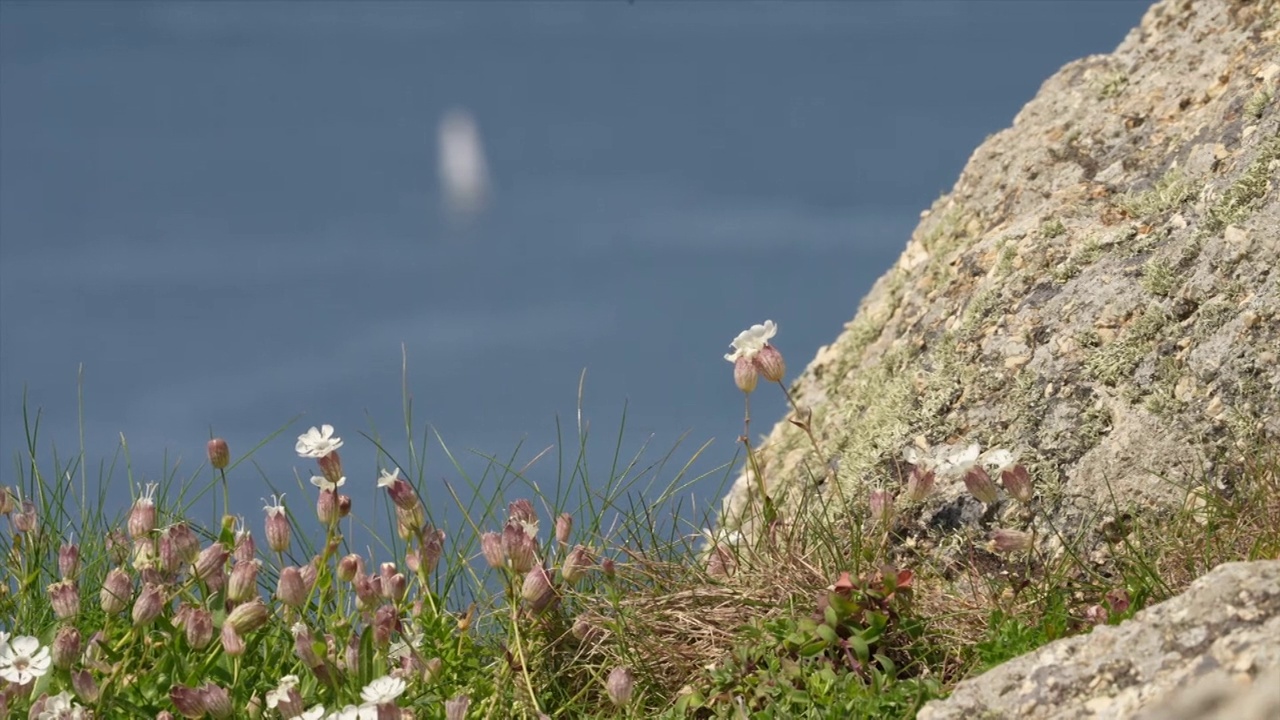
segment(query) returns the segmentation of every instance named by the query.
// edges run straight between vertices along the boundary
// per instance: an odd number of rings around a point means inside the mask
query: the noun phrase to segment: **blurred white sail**
[[[453,109],[446,113],[440,121],[438,133],[439,157],[439,174],[445,207],[452,215],[464,217],[476,216],[484,208],[489,195],[489,181],[487,165],[478,126],[470,113],[462,109]]]

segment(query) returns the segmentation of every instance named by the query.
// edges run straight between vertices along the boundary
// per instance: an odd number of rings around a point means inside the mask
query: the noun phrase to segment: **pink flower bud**
[[[987,505],[995,504],[998,499],[998,489],[982,466],[973,465],[963,476],[963,481],[966,487],[973,496],[981,502]]]
[[[230,456],[228,444],[225,439],[219,438],[215,438],[208,441],[207,446],[207,452],[210,465],[215,469],[221,470],[226,468],[229,463]]]
[[[425,511],[421,504],[417,504],[411,509],[407,510],[398,506],[396,508],[396,515],[401,536],[404,540],[410,538],[420,530],[425,527]]]
[[[572,584],[585,575],[594,563],[591,556],[584,546],[576,545],[565,557],[561,567],[561,575],[565,582]]]
[[[918,465],[913,467],[908,479],[906,493],[911,502],[921,502],[932,494],[935,487],[935,470],[928,468],[924,468]]]
[[[508,512],[508,520],[516,522],[522,525],[529,534],[535,533],[538,522],[536,511],[530,499],[520,498],[509,503]]]
[[[401,573],[396,573],[389,578],[383,580],[383,590],[386,597],[394,602],[398,603],[403,601],[407,594],[407,579],[405,575]]]
[[[67,620],[75,617],[79,613],[80,596],[74,580],[62,580],[49,586],[48,591],[55,616],[61,620]]]
[[[1001,472],[1001,479],[1010,496],[1024,505],[1030,503],[1033,496],[1032,483],[1027,470],[1024,466],[1018,464]]]
[[[147,485],[142,495],[136,499],[131,509],[127,525],[130,537],[136,540],[151,533],[156,528],[156,509],[154,499],[154,495],[158,486],[153,483]]]
[[[399,508],[405,510],[413,510],[421,504],[417,495],[412,486],[403,479],[395,476],[389,479],[385,479],[379,483],[387,488],[388,494],[393,503]]]
[[[71,684],[74,692],[78,699],[87,704],[96,704],[98,697],[99,689],[92,675],[89,670],[80,670],[71,674]]]
[[[245,651],[245,644],[241,634],[237,631],[233,625],[228,622],[224,622],[220,634],[220,642],[224,652],[229,656],[236,657],[243,655]]]
[[[323,525],[332,525],[338,518],[338,512],[337,493],[333,490],[321,490],[317,502],[316,508],[317,516]]]
[[[373,625],[375,644],[380,648],[384,649],[389,645],[391,637],[401,628],[398,610],[393,605],[382,605],[375,612]]]
[[[167,602],[163,590],[160,586],[148,583],[135,601],[132,612],[133,627],[138,628],[149,626],[161,614]]]
[[[505,566],[506,560],[506,554],[503,548],[503,534],[496,532],[487,532],[481,535],[481,549],[486,561],[491,568],[501,568]]]
[[[611,558],[604,558],[600,563],[601,570],[609,577],[614,577],[616,574],[616,562]]]
[[[107,573],[100,592],[100,608],[108,615],[114,615],[124,610],[128,603],[132,599],[133,583],[129,575],[123,570],[119,568],[114,568]]]
[[[502,546],[507,562],[507,567],[517,574],[524,574],[536,564],[536,545],[534,540],[526,533],[521,525],[515,522],[509,522],[505,528],[502,537]]]
[[[611,702],[617,707],[622,707],[628,704],[632,696],[634,681],[631,671],[625,667],[616,667],[610,673],[606,681],[606,692]]]
[[[18,505],[16,497],[11,489],[7,487],[0,487],[0,515],[9,515],[14,512]]]
[[[58,630],[51,647],[51,656],[53,665],[58,668],[64,670],[70,669],[79,659],[81,648],[81,635],[76,628],[69,626],[63,626]]]
[[[770,344],[765,344],[755,357],[755,363],[761,375],[770,382],[780,382],[785,375],[786,368],[784,360],[780,352]]]
[[[362,557],[355,553],[344,556],[338,563],[338,577],[346,582],[350,582],[359,574],[363,572],[364,563]]]
[[[752,359],[744,355],[736,360],[734,364],[734,381],[738,388],[745,393],[752,393],[758,384],[758,369]]]
[[[203,718],[207,711],[203,694],[200,689],[177,685],[172,685],[169,694],[170,700],[176,710],[185,718]]]
[[[419,559],[421,564],[421,570],[425,575],[433,572],[443,554],[443,544],[445,537],[444,531],[437,529],[428,529],[421,535]]]
[[[238,529],[235,534],[233,557],[236,563],[249,562],[256,560],[256,544],[252,536],[251,532],[245,529]]]
[[[575,618],[570,631],[573,636],[580,641],[585,642],[589,642],[594,640],[600,636],[600,631],[598,627],[581,615]]]
[[[307,601],[307,590],[300,569],[294,566],[289,566],[280,571],[276,596],[279,600],[290,607],[299,608]]]
[[[236,632],[242,634],[251,632],[263,626],[268,620],[270,616],[270,611],[260,598],[256,598],[252,601],[236,606],[227,616],[223,626],[229,625],[234,628]]]
[[[260,562],[255,559],[248,561],[239,561],[235,563],[229,579],[227,591],[227,599],[236,602],[244,602],[257,595],[257,578]]]
[[[573,518],[569,513],[565,512],[560,514],[557,518],[555,526],[555,536],[558,543],[563,547],[567,547],[571,533],[573,524]]]
[[[183,564],[190,564],[195,562],[200,552],[200,540],[187,523],[179,523],[167,528],[162,537],[162,544],[165,537],[169,538],[178,557]]]
[[[212,641],[213,635],[213,617],[209,610],[195,606],[186,606],[186,612],[181,622],[189,646],[197,650],[206,648]]]
[[[208,682],[201,688],[201,692],[207,713],[216,720],[221,720],[232,717],[233,708],[230,696],[227,690],[215,684]]]
[[[352,507],[352,500],[350,496],[343,494],[339,494],[337,505],[339,518],[345,518],[350,514]]]
[[[522,589],[522,597],[534,613],[541,613],[554,601],[556,594],[547,571],[540,565],[536,565],[525,574]]]
[[[208,581],[215,575],[224,572],[226,563],[231,554],[222,543],[216,542],[199,552],[194,564],[194,574],[201,580]]]
[[[891,520],[893,513],[894,499],[891,493],[886,490],[880,489],[871,492],[869,501],[870,507],[870,514],[872,522],[877,525],[886,524]]]
[[[335,485],[342,484],[339,482],[345,478],[343,471],[341,458],[336,450],[332,450],[317,460],[318,464],[326,480]]]
[[[357,596],[358,605],[362,609],[367,610],[377,606],[381,598],[382,581],[377,575],[356,575],[353,585]]]
[[[992,535],[992,543],[996,552],[1006,554],[1024,551],[1031,547],[1033,539],[1031,534],[1020,531],[1008,529],[997,529]]]
[[[59,547],[58,562],[60,576],[62,580],[73,579],[78,575],[80,563],[80,556],[79,545],[72,543],[64,543]]]
[[[445,720],[465,720],[470,701],[468,695],[462,694],[444,702],[445,716]]]
[[[273,505],[263,506],[266,513],[265,530],[268,546],[273,552],[280,553],[287,552],[291,538],[291,529],[286,511],[283,505],[283,495],[278,497],[273,496]]]
[[[291,629],[294,639],[294,646],[295,654],[304,664],[308,668],[315,668],[324,664],[320,654],[323,650],[323,644],[315,641],[309,629],[303,623],[297,623]]]

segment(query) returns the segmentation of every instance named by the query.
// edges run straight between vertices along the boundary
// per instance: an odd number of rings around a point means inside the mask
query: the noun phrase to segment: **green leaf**
[[[359,663],[359,685],[362,687],[370,683],[375,678],[374,663],[375,652],[374,647],[374,631],[372,627],[366,627],[361,637]]]
[[[832,627],[826,624],[823,624],[816,627],[816,634],[829,645],[835,644],[839,639],[838,635]]]

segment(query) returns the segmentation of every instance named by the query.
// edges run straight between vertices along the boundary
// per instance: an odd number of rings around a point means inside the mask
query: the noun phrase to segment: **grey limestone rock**
[[[1117,626],[1099,626],[1089,634],[1059,640],[959,684],[950,697],[929,703],[918,715],[919,720],[1078,720],[1089,719],[1182,720],[1272,720],[1280,716],[1280,560],[1224,564],[1194,582],[1183,594],[1144,610]]]

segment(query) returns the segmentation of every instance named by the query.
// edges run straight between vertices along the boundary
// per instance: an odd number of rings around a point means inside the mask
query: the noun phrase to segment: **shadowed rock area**
[[[941,535],[1029,521],[1045,551],[1058,552],[1055,529],[1083,532],[1082,544],[1107,518],[1180,506],[1198,485],[1230,486],[1229,463],[1251,447],[1280,438],[1280,213],[1276,188],[1280,165],[1280,1],[1165,0],[1154,5],[1113,54],[1075,60],[1049,79],[1008,127],[976,149],[954,188],[926,211],[894,268],[880,278],[838,338],[819,352],[791,387],[803,413],[809,413],[821,455],[802,430],[784,418],[759,445],[766,486],[784,516],[800,507],[836,507],[832,478],[851,505],[864,507],[871,489],[901,490],[908,468],[902,460],[903,448],[955,443],[1016,449],[1032,475],[1038,503],[1033,522],[1007,500],[986,509],[955,479],[941,478],[933,497],[901,514],[899,532],[931,544]],[[752,533],[758,522],[757,481],[744,472],[722,503],[721,525]],[[785,325],[775,342],[786,351]]]
[[[1195,582],[1184,594],[1143,611],[1118,626],[1098,626],[1090,634],[1060,640],[960,684],[948,699],[929,703],[918,715],[919,720],[1026,719],[1138,718],[1142,720],[1263,720],[1280,716],[1280,561],[1224,564]]]

